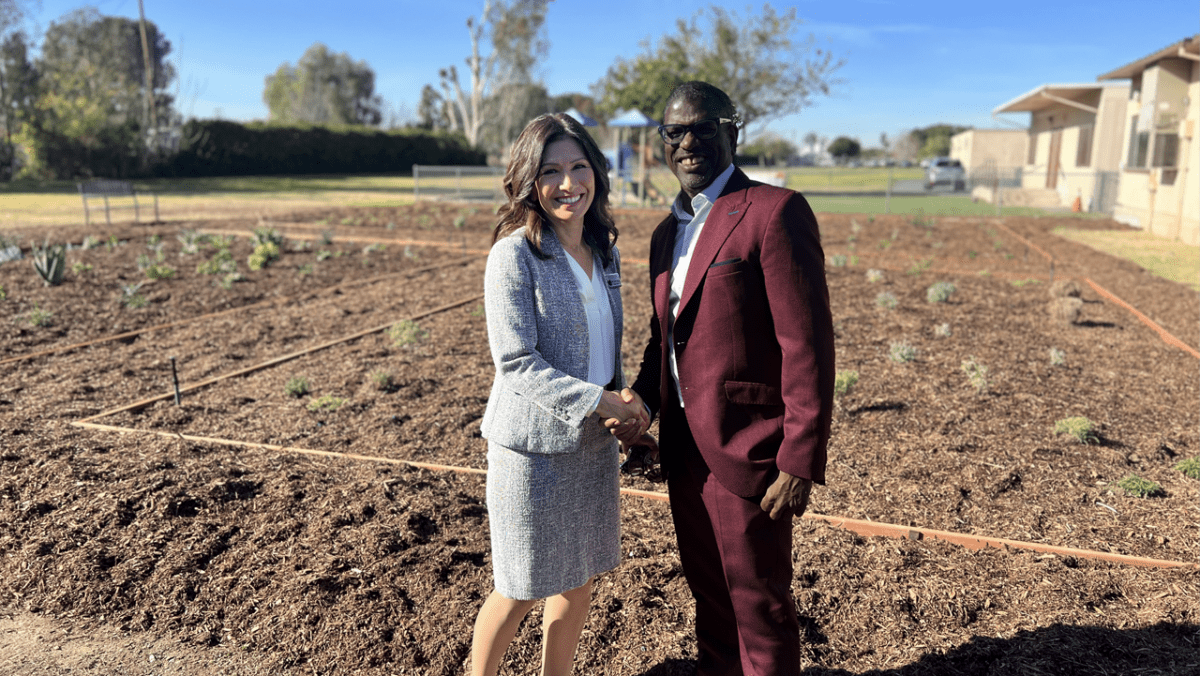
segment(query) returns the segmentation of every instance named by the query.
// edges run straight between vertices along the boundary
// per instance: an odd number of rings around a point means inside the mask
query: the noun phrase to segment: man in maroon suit
[[[824,483],[834,384],[834,338],[818,225],[809,205],[799,193],[754,182],[732,164],[740,120],[727,94],[707,83],[691,82],[678,86],[669,97],[660,129],[667,162],[682,188],[669,215],[653,233],[650,258],[653,316],[650,341],[633,389],[660,420],[660,446],[683,569],[696,602],[698,673],[702,675],[799,675],[799,626],[792,594],[792,518],[805,512],[812,483]]]

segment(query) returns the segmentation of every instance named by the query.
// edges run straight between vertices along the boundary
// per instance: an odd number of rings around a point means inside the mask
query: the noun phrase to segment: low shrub
[[[1080,443],[1087,444],[1098,443],[1099,439],[1097,427],[1092,421],[1085,417],[1070,417],[1056,421],[1054,430],[1055,434],[1066,434],[1073,437]]]
[[[370,376],[372,382],[379,391],[390,392],[395,389],[394,378],[391,373],[384,371],[374,371]]]
[[[1051,366],[1065,366],[1065,352],[1062,350],[1052,346],[1049,350],[1049,358]]]
[[[834,395],[839,398],[849,394],[856,385],[859,379],[859,375],[858,371],[852,370],[839,371],[835,374]]]
[[[952,336],[952,330],[949,323],[943,323],[935,326],[933,330],[935,337],[944,338]]]
[[[893,293],[884,291],[876,295],[875,300],[875,305],[890,310],[898,306],[898,301],[896,297]]]
[[[917,354],[916,348],[904,341],[892,342],[889,347],[889,359],[897,363],[909,363],[915,361]]]
[[[975,390],[977,395],[985,394],[988,390],[990,385],[988,378],[988,371],[987,367],[980,363],[972,356],[966,360],[962,361],[960,367],[962,371],[966,374],[970,383]]]
[[[928,303],[943,303],[947,302],[957,289],[953,283],[941,281],[935,283],[929,287],[926,292],[926,298]]]
[[[1189,458],[1181,461],[1174,466],[1173,469],[1182,473],[1189,478],[1200,480],[1200,459],[1196,458]]]
[[[1132,474],[1114,483],[1116,487],[1121,489],[1128,495],[1140,498],[1146,498],[1158,496],[1165,494],[1160,484],[1141,477],[1135,474]]]
[[[1052,283],[1048,290],[1049,294],[1052,299],[1063,298],[1078,298],[1082,295],[1082,290],[1080,286],[1076,281],[1069,279],[1061,279]]]
[[[844,254],[835,254],[830,257],[830,262],[833,267],[845,267],[847,264],[847,256]]]
[[[869,269],[866,273],[866,278],[867,282],[872,284],[880,282],[884,280],[884,274],[881,270],[875,269]]]
[[[144,269],[144,273],[148,279],[169,279],[174,277],[176,272],[175,269],[160,263],[154,263]]]
[[[394,347],[405,347],[419,343],[428,335],[416,322],[406,319],[392,325],[387,332],[388,336],[392,341]]]
[[[32,325],[38,327],[45,327],[50,325],[53,315],[50,311],[44,310],[35,303],[34,309],[29,312],[26,317],[28,322]]]
[[[312,400],[307,406],[308,410],[316,412],[321,411],[325,411],[332,412],[336,411],[348,401],[344,398],[328,395],[323,395],[322,397]]]
[[[256,245],[252,254],[248,257],[247,264],[250,270],[255,271],[263,269],[279,258],[280,247],[279,244],[271,241],[266,241]]]
[[[1076,297],[1067,296],[1054,299],[1047,306],[1047,311],[1053,321],[1063,325],[1070,325],[1078,322],[1082,309],[1082,300]]]
[[[307,379],[303,377],[298,376],[290,378],[286,383],[284,390],[287,395],[297,398],[301,397],[309,392],[309,383]]]

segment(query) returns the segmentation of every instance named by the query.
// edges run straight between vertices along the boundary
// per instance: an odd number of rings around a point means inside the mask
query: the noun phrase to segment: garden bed
[[[194,268],[215,250],[180,258],[176,227],[119,226],[111,234],[127,244],[71,252],[71,261],[93,266],[44,288],[27,261],[0,264],[2,359],[60,350],[4,364],[0,379],[0,606],[52,618],[75,630],[170,638],[191,661],[176,673],[463,673],[473,616],[491,584],[483,477],[390,464],[406,460],[484,469],[486,447],[477,430],[493,374],[481,302],[483,260],[466,254],[488,248],[491,210],[424,203],[414,208],[303,212],[267,225],[291,235],[278,262],[224,288]],[[1074,557],[989,548],[975,552],[941,541],[863,537],[812,519],[797,523],[795,594],[806,632],[805,665],[809,674],[905,673],[1080,673],[1191,673],[1196,667],[1196,568],[1142,568],[1092,560],[1088,550],[1183,562],[1197,561],[1196,481],[1173,468],[1199,454],[1197,360],[1082,281],[1086,278],[1127,301],[1194,349],[1200,317],[1195,292],[1048,233],[1057,225],[1119,229],[1117,223],[1058,219],[930,219],[821,215],[840,369],[858,371],[858,384],[838,401],[827,485],[813,492],[814,513],[1086,550]],[[680,571],[664,502],[623,496],[622,566],[600,579],[577,662],[577,673],[687,674],[694,651],[690,597]],[[648,333],[647,246],[659,212],[619,212],[625,272],[626,370],[634,374]],[[145,308],[126,307],[120,287],[144,279],[136,263],[156,234],[177,275],[144,284]],[[1076,324],[1057,323],[1049,317],[1050,260],[1055,278],[1081,282],[1083,307]],[[536,666],[541,629],[532,615],[509,654],[506,673],[529,673]],[[1097,443],[1086,445],[1054,430],[1057,420],[1084,416],[1098,425]],[[382,458],[372,461],[192,441],[192,436]],[[417,319],[419,340],[396,340],[385,327],[459,300],[466,303]],[[1133,497],[1115,485],[1132,474],[1159,484],[1153,497]],[[221,221],[187,224],[198,231],[248,232],[262,223]],[[86,419],[142,433],[117,434],[71,426]],[[71,345],[170,323],[162,328],[77,349]],[[954,284],[947,302],[927,302],[934,282]],[[966,359],[986,368],[985,387],[962,370]],[[184,397],[174,405],[170,359],[174,356]],[[53,313],[47,327],[27,323],[34,306]],[[239,263],[251,253],[244,236],[230,248]],[[59,228],[51,235],[81,243],[84,232]],[[913,349],[911,361],[891,358],[899,342]],[[365,252],[372,241],[408,242]],[[94,417],[155,396],[143,406]]]

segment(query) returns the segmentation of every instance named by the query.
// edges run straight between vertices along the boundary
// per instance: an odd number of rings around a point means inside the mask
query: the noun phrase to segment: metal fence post
[[[412,167],[412,171],[414,182],[414,202],[419,201],[419,183],[420,165],[414,164]]]

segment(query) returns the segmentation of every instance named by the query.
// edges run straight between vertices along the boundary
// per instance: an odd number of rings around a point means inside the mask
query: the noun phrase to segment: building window
[[[1038,135],[1035,133],[1031,133],[1029,137],[1028,146],[1028,152],[1027,165],[1034,165],[1036,161],[1037,151],[1037,145]]]
[[[1075,166],[1078,167],[1089,167],[1091,161],[1092,143],[1094,132],[1094,125],[1079,126],[1078,134],[1079,133]]]
[[[1152,167],[1174,167],[1177,165],[1178,143],[1178,133],[1159,133],[1155,135],[1152,162]]]
[[[1149,145],[1149,131],[1138,131],[1138,121],[1139,117],[1135,115],[1131,118],[1130,139],[1130,144],[1126,166],[1129,168],[1146,168],[1147,165]]]

